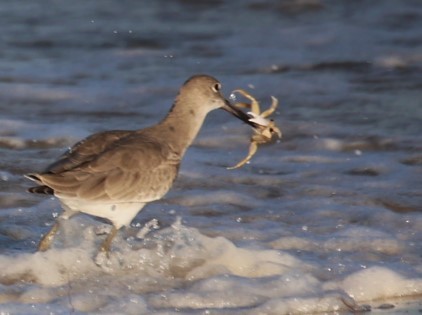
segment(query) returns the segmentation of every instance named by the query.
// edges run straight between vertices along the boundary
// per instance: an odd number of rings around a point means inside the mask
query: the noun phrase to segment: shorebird
[[[49,249],[63,219],[68,219],[80,212],[109,220],[113,226],[111,231],[101,245],[100,251],[109,254],[112,241],[119,229],[130,224],[134,218],[147,203],[160,199],[168,192],[177,176],[180,163],[186,151],[197,135],[208,113],[215,109],[222,108],[253,127],[258,126],[249,120],[249,116],[229,103],[221,93],[221,83],[209,75],[197,75],[188,79],[181,87],[169,112],[158,124],[139,130],[115,130],[96,133],[78,142],[42,172],[24,175],[39,185],[28,189],[32,193],[53,195],[58,198],[64,210],[48,233],[43,236],[38,247],[38,251],[45,251]]]

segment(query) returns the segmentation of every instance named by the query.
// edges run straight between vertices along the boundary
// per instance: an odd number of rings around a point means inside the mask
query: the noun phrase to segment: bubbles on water
[[[0,180],[4,181],[8,181],[9,179],[9,174],[3,171],[0,171]]]
[[[112,226],[108,224],[102,224],[98,226],[97,225],[94,229],[94,233],[97,235],[101,235],[108,234],[111,232]]]
[[[280,68],[278,65],[274,64],[273,63],[270,67],[271,70],[274,71],[278,71]]]
[[[160,228],[158,220],[154,218],[145,224],[142,228],[137,234],[137,238],[141,239],[145,238],[146,235],[153,230],[156,230]]]
[[[343,305],[339,297],[346,296],[355,305],[354,300],[350,296],[358,297],[356,301],[379,297],[384,297],[385,291],[377,279],[389,273],[392,281],[398,278],[393,271],[373,272],[360,277],[360,272],[352,274],[340,281],[334,280],[324,283],[314,277],[304,263],[283,251],[241,247],[223,237],[209,237],[193,228],[183,225],[181,218],[177,218],[176,222],[169,227],[147,235],[142,247],[136,249],[120,236],[109,258],[104,255],[96,255],[98,237],[83,237],[74,248],[53,249],[44,253],[26,254],[10,257],[0,255],[0,268],[5,271],[3,277],[13,278],[20,286],[29,274],[32,288],[30,295],[39,298],[38,305],[63,298],[61,289],[69,280],[73,284],[69,292],[78,311],[88,308],[93,311],[100,308],[113,310],[120,305],[115,303],[117,297],[126,301],[124,306],[140,303],[143,308],[161,308],[164,302],[159,296],[165,296],[164,305],[169,308],[185,307],[204,309],[211,305],[220,305],[224,307],[228,301],[232,307],[253,306],[254,297],[259,293],[269,303],[261,309],[271,306],[280,313],[285,313],[286,301],[292,295],[298,304],[289,304],[289,311],[294,312],[307,303],[309,311],[328,310],[320,300],[320,290],[326,291],[323,298],[330,299],[331,306],[340,309]],[[395,283],[396,289],[386,294],[393,294],[412,285],[418,291],[422,284],[414,280],[399,278],[402,282]],[[151,295],[151,299],[145,300],[132,293],[138,291],[144,293],[157,292],[157,286],[164,287],[164,291]],[[83,296],[99,294],[104,293],[100,304]],[[370,290],[365,287],[372,281],[378,281],[378,285],[373,285]],[[228,290],[236,292],[229,297],[225,294]],[[334,290],[343,290],[347,293],[337,293],[333,295]],[[362,270],[367,270],[371,267],[361,264]],[[322,267],[326,271],[332,273],[331,267]],[[108,291],[103,293],[103,288],[107,284]],[[149,225],[154,226],[156,222],[152,220]],[[339,271],[345,266],[339,263]],[[28,298],[29,293],[21,297]],[[108,300],[108,294],[114,298]],[[45,286],[52,288],[46,291]],[[276,302],[283,300],[282,305]],[[179,289],[182,283],[184,289]]]

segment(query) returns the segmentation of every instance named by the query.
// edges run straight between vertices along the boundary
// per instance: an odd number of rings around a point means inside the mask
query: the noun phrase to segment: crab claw
[[[273,134],[276,134],[280,139],[282,136],[282,134],[279,128],[277,127],[272,119],[267,119],[262,116],[262,114],[260,115],[256,114],[252,112],[248,112],[247,114],[252,117],[248,120],[255,123],[259,126],[258,127],[254,129],[259,129],[261,133],[269,139],[271,139]]]
[[[250,111],[251,112],[247,112],[248,115],[252,117],[253,118],[249,118],[249,121],[253,122],[261,126],[265,127],[269,125],[270,124],[270,120],[267,119],[260,115]]]
[[[272,127],[272,132],[273,130],[272,134],[277,134],[278,138],[282,139],[280,138],[282,138],[282,134],[281,130],[277,127],[273,126],[275,127]]]
[[[247,124],[256,129],[257,128],[259,128],[259,124],[256,123],[250,119],[250,116],[234,106],[227,100],[226,100],[225,104],[222,108]]]

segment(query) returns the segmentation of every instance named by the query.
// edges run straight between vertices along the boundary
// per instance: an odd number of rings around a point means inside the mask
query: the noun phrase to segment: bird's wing
[[[104,151],[114,143],[119,140],[130,135],[134,131],[118,130],[113,130],[94,134],[78,142],[70,148],[53,163],[46,168],[43,173],[52,173],[57,174],[71,170],[91,161],[99,154]]]
[[[113,146],[100,154],[90,161],[82,164],[68,171],[64,171],[56,174],[52,173],[38,174],[37,178],[42,184],[52,188],[58,197],[69,198],[76,198],[93,201],[110,202],[127,201],[125,202],[136,201],[147,202],[161,198],[170,188],[177,175],[181,157],[167,145],[141,136],[133,137],[129,137],[116,142]]]

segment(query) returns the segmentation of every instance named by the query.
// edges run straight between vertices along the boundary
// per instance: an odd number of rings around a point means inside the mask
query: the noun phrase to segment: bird
[[[221,92],[221,82],[209,75],[201,74],[190,77],[181,87],[167,115],[155,125],[137,130],[111,130],[93,134],[75,144],[42,172],[25,174],[25,177],[37,183],[37,186],[28,189],[29,193],[54,195],[60,202],[63,210],[51,228],[41,239],[38,246],[38,251],[46,251],[51,247],[55,234],[59,231],[61,221],[69,219],[77,214],[82,213],[108,220],[112,224],[112,228],[98,250],[109,255],[113,238],[122,227],[128,226],[146,204],[161,199],[171,188],[177,176],[182,158],[196,137],[208,113],[220,107],[254,128],[258,125],[250,121],[250,117],[230,103]]]

